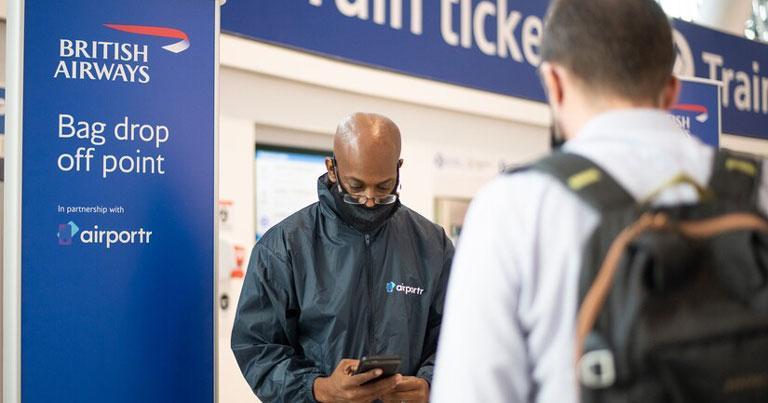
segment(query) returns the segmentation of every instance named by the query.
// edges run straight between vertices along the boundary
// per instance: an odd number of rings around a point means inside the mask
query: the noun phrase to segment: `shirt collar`
[[[565,147],[573,146],[579,143],[608,136],[612,139],[620,138],[624,140],[630,139],[644,141],[653,141],[662,136],[669,140],[670,133],[677,133],[685,137],[685,132],[675,123],[667,112],[657,109],[636,108],[616,110],[603,113],[590,120],[578,133],[574,138],[566,143]]]

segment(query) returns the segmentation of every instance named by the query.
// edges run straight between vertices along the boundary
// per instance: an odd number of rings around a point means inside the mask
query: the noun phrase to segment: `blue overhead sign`
[[[723,132],[727,133],[768,139],[768,45],[727,34],[682,21],[675,21],[676,32],[675,37],[676,51],[678,55],[676,70],[677,74],[684,77],[698,77],[721,82],[722,122]]]
[[[99,0],[41,0],[24,2],[23,125],[21,263],[21,395],[23,402],[212,402],[214,398],[214,192],[216,32],[217,2],[213,0],[140,0],[105,3]]]
[[[370,66],[477,89],[538,101],[546,100],[535,69],[540,63],[539,45],[548,1],[498,0],[448,0],[434,1],[412,0],[306,0],[284,1],[229,0],[222,10],[222,30],[254,39]],[[679,58],[676,73],[723,81],[723,130],[728,133],[768,138],[768,46],[681,21],[674,21]]]
[[[501,0],[497,2],[457,0],[380,0],[374,1],[328,0],[263,1],[230,0],[222,8],[222,30],[260,40],[371,66],[488,91],[541,101],[545,98],[534,69],[540,61],[538,46],[542,31],[542,18],[548,3],[544,1]]]

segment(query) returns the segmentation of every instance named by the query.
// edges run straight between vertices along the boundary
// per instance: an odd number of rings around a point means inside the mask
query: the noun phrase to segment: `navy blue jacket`
[[[319,201],[292,215],[269,230],[253,249],[237,309],[232,336],[232,349],[245,378],[258,397],[265,402],[291,402],[314,401],[312,387],[316,377],[330,375],[341,359],[382,354],[395,354],[402,358],[400,372],[404,375],[419,376],[431,381],[447,283],[454,250],[443,229],[401,204],[385,223],[370,233],[362,233],[347,225],[338,214],[324,174],[318,181]]]

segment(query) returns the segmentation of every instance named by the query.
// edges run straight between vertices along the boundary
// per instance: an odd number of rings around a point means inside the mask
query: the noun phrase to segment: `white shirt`
[[[578,283],[583,247],[598,224],[599,214],[553,178],[535,170],[497,178],[480,192],[470,207],[454,260],[443,320],[431,398],[435,402],[576,402],[578,393],[573,364]],[[637,200],[643,200],[676,174],[683,172],[705,186],[711,175],[714,151],[680,130],[665,112],[645,109],[632,109],[605,113],[593,119],[564,147],[565,151],[585,156],[609,173]],[[698,195],[689,184],[665,190],[657,200],[657,205],[696,201]],[[768,189],[765,173],[759,201],[765,212]]]

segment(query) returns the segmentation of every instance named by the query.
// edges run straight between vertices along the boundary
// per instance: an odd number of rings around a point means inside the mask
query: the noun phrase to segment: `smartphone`
[[[380,369],[383,371],[380,377],[388,377],[397,374],[399,371],[401,360],[399,356],[393,355],[383,355],[379,356],[371,356],[369,357],[365,356],[361,358],[357,370],[355,374],[361,374],[374,369]]]

